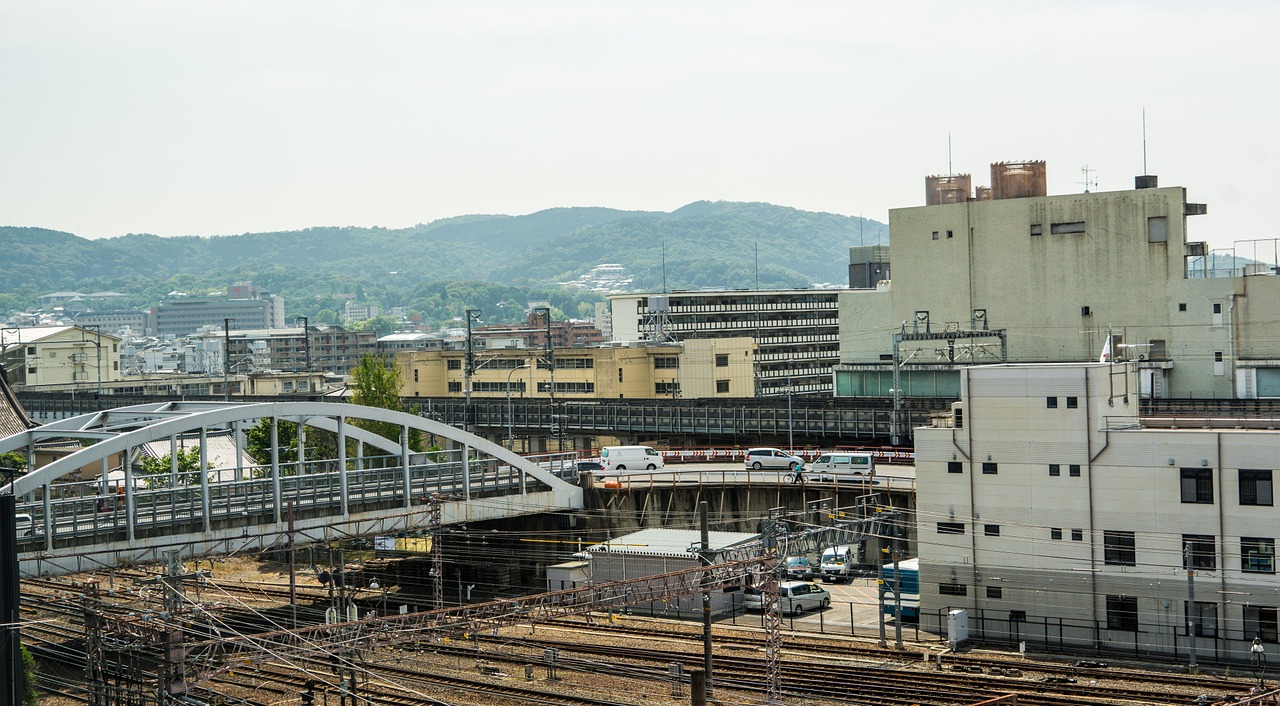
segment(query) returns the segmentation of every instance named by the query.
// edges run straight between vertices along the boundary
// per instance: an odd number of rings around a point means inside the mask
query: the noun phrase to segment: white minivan
[[[650,447],[644,446],[613,446],[601,448],[601,465],[605,471],[617,470],[638,469],[654,470],[664,468],[663,458],[659,452]]]

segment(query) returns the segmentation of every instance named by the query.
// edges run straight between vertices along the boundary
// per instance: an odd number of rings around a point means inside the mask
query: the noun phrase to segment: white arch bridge
[[[20,568],[24,575],[51,575],[133,563],[160,561],[167,551],[195,554],[231,553],[350,537],[422,532],[428,529],[434,496],[442,525],[582,508],[583,498],[572,453],[524,457],[465,431],[411,414],[343,403],[283,402],[252,404],[177,401],[119,408],[61,420],[0,439],[0,452],[26,454],[29,471],[0,488],[18,498]],[[410,443],[420,432],[443,442],[444,451],[414,452]],[[244,453],[250,435],[270,462],[256,463]],[[400,436],[396,442],[364,429],[374,422]],[[199,465],[180,463],[185,448],[189,461],[198,444]],[[57,459],[36,468],[36,462],[53,454]]]

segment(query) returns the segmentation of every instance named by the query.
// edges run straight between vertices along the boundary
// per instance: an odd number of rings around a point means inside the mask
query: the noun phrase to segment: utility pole
[[[702,606],[703,620],[703,668],[705,676],[705,698],[709,701],[712,697],[712,651],[713,653],[711,595],[708,585],[710,576],[707,571],[703,576]],[[708,503],[704,500],[699,502],[698,508],[700,525],[700,546],[699,557],[701,565],[706,567],[711,565],[711,553],[709,535]]]
[[[308,316],[299,316],[303,323],[306,373],[310,374],[312,370],[312,355],[309,331],[309,320]],[[310,388],[310,380],[308,377],[308,385]]]
[[[1195,619],[1195,604],[1194,581],[1195,574],[1191,542],[1186,542],[1183,548],[1184,565],[1187,573],[1187,595],[1186,624],[1189,647],[1189,662],[1188,669],[1190,673],[1198,672],[1197,661]]]
[[[465,309],[466,327],[465,353],[464,370],[464,386],[465,402],[469,406],[471,402],[472,390],[472,377],[475,371],[472,326],[472,320],[478,320],[482,312],[477,309]]]
[[[229,318],[224,318],[224,401],[229,401],[230,387],[229,374],[230,376],[230,363],[229,324],[235,319]]]
[[[551,307],[536,307],[534,312],[542,312],[544,319],[545,329],[544,356],[548,364],[550,372],[550,385],[549,392],[552,405],[555,403],[555,372],[554,349],[552,338],[551,315]]]

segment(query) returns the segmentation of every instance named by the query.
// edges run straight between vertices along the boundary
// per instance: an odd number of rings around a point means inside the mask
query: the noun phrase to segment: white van
[[[837,582],[849,580],[856,571],[854,548],[850,545],[840,545],[827,548],[822,553],[820,565],[820,572],[825,582]]]
[[[30,514],[22,513],[15,514],[16,536],[20,538],[33,536],[35,531],[33,518]]]
[[[603,447],[601,451],[601,463],[605,471],[636,469],[654,470],[663,468],[664,464],[661,454],[652,448],[645,446],[614,446],[612,447]]]

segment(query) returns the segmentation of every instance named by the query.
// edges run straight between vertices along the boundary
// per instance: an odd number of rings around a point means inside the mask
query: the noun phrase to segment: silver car
[[[809,609],[824,609],[830,606],[831,596],[826,589],[817,584],[805,581],[786,581],[779,584],[779,597],[780,609],[783,614],[799,614]],[[758,588],[750,588],[745,592],[744,601],[744,608],[750,610],[762,610],[762,598]]]
[[[794,471],[804,467],[804,460],[800,457],[776,448],[754,448],[748,450],[745,459],[745,468],[750,470],[777,469]]]

